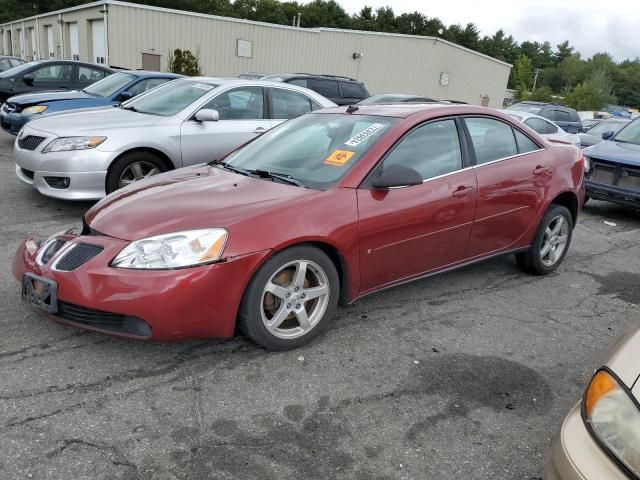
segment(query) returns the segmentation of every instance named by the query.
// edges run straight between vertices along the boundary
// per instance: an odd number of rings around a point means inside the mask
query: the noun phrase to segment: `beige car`
[[[604,366],[597,370],[588,387],[581,402],[576,405],[565,420],[560,431],[554,440],[551,452],[545,468],[545,480],[640,480],[640,327],[618,341]]]

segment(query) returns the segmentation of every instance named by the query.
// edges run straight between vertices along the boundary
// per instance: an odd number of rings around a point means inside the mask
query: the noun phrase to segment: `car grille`
[[[102,252],[103,248],[99,246],[90,244],[78,243],[65,253],[63,255],[54,266],[58,271],[72,271],[81,266]]]
[[[45,137],[35,136],[29,135],[18,139],[18,144],[21,149],[33,151],[45,140]]]
[[[615,186],[624,189],[640,191],[640,168],[632,167],[615,163],[592,159],[593,166],[590,180],[597,183]]]
[[[57,239],[49,244],[46,249],[42,254],[40,261],[42,265],[46,265],[53,257],[62,247],[66,242],[65,240],[61,239]]]
[[[62,301],[58,301],[58,315],[67,320],[79,323],[97,325],[103,325],[122,326],[126,317],[121,314],[106,312],[85,307]]]

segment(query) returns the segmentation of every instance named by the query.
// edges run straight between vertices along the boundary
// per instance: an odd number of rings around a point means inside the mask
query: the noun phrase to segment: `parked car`
[[[508,110],[520,111],[538,115],[548,119],[554,122],[564,130],[569,133],[577,134],[583,131],[583,126],[576,110],[565,106],[551,103],[527,101],[523,101],[514,104],[508,107]]]
[[[262,80],[282,82],[308,88],[322,95],[338,105],[348,105],[360,102],[362,100],[369,97],[370,95],[363,83],[351,78],[332,75],[315,75],[302,73],[298,74],[269,75],[262,78]]]
[[[239,75],[238,74],[238,78],[246,79],[251,80],[259,80],[267,76],[267,74],[252,72],[246,72]]]
[[[371,96],[357,103],[358,106],[387,104],[410,103],[430,103],[437,102],[437,100],[422,96],[403,94],[381,94],[377,95]]]
[[[0,102],[4,102],[8,98],[20,94],[37,92],[49,90],[65,90],[82,89],[112,73],[113,70],[97,65],[73,61],[57,60],[39,60],[20,65],[0,73]]]
[[[609,137],[610,137],[617,132],[631,121],[627,119],[613,118],[611,119],[604,120],[586,130],[585,132],[580,134],[580,142],[583,148],[594,145],[603,141],[603,135]]]
[[[640,354],[640,329],[635,329],[617,343],[603,366],[595,372],[581,400],[571,411],[563,423],[560,431],[553,440],[552,448],[545,467],[545,480],[627,480],[640,478],[640,365],[638,361]]]
[[[606,140],[593,146],[584,149],[586,174],[586,190],[589,197],[635,207],[640,207],[640,119],[636,119],[628,124],[612,136],[606,136]]]
[[[119,71],[79,91],[59,92],[44,92],[14,96],[9,98],[0,109],[0,126],[9,133],[17,135],[24,124],[43,115],[82,108],[88,108],[104,106],[117,106],[122,102],[128,100],[145,91],[182,76],[177,74],[169,73],[138,71]]]
[[[217,78],[196,77],[179,79],[156,88],[124,103],[122,107],[63,113],[33,120],[24,126],[15,144],[16,173],[19,179],[35,188],[44,195],[65,199],[97,199],[135,181],[171,169],[219,158],[283,121],[312,110],[335,106],[332,102],[312,91],[300,87],[280,83]]]
[[[503,112],[520,121],[547,139],[554,141],[559,141],[569,143],[581,149],[580,137],[576,134],[570,134],[565,131],[555,123],[540,116],[521,111],[505,110]]]
[[[595,126],[605,120],[606,119],[598,118],[593,118],[589,119],[581,119],[581,124],[582,122],[583,129],[586,133],[589,129]]]
[[[221,160],[173,171],[130,185],[100,201],[84,215],[82,231],[61,233],[40,244],[29,238],[18,247],[12,274],[23,284],[23,299],[58,322],[109,333],[159,341],[233,335],[237,325],[252,340],[269,349],[290,349],[307,343],[325,329],[339,302],[348,303],[376,291],[501,254],[515,253],[518,263],[528,272],[543,275],[554,271],[566,257],[582,202],[584,165],[581,152],[573,147],[550,143],[511,118],[485,107],[409,104],[323,109],[287,121]]]
[[[12,68],[16,67],[25,63],[25,61],[19,58],[11,56],[0,55],[0,72],[2,72]]]

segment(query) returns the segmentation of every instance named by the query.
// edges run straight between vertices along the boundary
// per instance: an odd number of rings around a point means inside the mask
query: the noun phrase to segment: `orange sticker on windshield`
[[[355,153],[355,152],[344,150],[336,150],[324,160],[324,163],[328,165],[339,166],[344,166],[350,159]]]

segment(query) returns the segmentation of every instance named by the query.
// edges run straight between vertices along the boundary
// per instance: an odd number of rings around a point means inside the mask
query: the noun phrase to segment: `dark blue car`
[[[169,73],[138,71],[119,71],[79,91],[56,91],[17,95],[8,99],[2,106],[0,110],[0,126],[6,131],[14,135],[18,134],[23,125],[29,121],[42,115],[77,109],[116,105],[137,95],[168,81],[181,77],[181,75]]]
[[[605,141],[583,150],[585,157],[586,181],[586,191],[588,197],[640,208],[640,117],[614,134],[612,131],[602,133]]]

